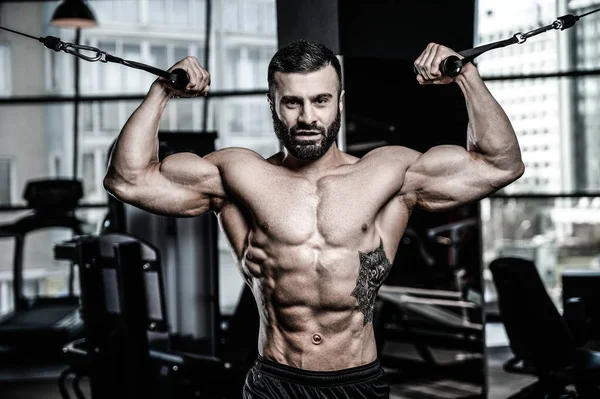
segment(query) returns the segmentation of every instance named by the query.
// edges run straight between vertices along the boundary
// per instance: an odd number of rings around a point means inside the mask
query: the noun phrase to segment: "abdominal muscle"
[[[280,243],[261,248],[250,246],[243,259],[242,270],[256,298],[260,315],[259,352],[265,358],[298,368],[321,371],[343,369],[362,365],[374,361],[377,355],[372,323],[363,324],[365,315],[359,309],[356,298],[351,295],[356,286],[359,267],[358,249],[338,248],[315,248],[308,245],[284,245]]]

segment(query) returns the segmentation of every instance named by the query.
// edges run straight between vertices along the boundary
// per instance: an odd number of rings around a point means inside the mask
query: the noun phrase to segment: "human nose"
[[[312,106],[312,105],[308,104],[310,105],[305,105],[302,107],[302,111],[299,116],[299,121],[309,125],[314,123],[315,121],[316,123],[316,115]]]

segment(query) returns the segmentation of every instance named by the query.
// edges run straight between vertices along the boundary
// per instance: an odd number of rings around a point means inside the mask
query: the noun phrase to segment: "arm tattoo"
[[[378,248],[372,252],[366,253],[359,251],[360,267],[356,286],[351,294],[352,296],[356,297],[359,309],[364,315],[363,326],[372,321],[375,302],[378,291],[391,269],[391,264],[387,257],[383,248],[382,241],[380,237],[380,244]]]

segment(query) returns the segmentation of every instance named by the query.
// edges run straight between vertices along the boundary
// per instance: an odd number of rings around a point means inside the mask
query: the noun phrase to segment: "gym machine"
[[[25,294],[24,261],[24,252],[26,241],[32,233],[45,230],[50,233],[57,231],[66,231],[71,235],[82,235],[86,224],[75,215],[75,209],[83,193],[82,183],[78,180],[60,179],[42,179],[29,181],[25,188],[23,197],[32,211],[11,223],[0,225],[0,238],[13,239],[14,243],[12,288],[14,309],[0,318],[0,345],[7,349],[4,354],[12,361],[26,358],[30,359],[37,358],[54,359],[59,356],[63,344],[82,335],[82,324],[78,313],[79,299],[74,290],[75,269],[71,262],[68,278],[68,295],[60,297],[52,297],[39,294],[28,298]]]
[[[70,399],[67,380],[72,379],[72,389],[78,399],[85,397],[79,383],[82,377],[87,376],[90,382],[91,399],[107,398],[122,399],[136,397],[163,399],[178,399],[202,397],[219,399],[234,398],[239,395],[245,374],[256,357],[256,336],[250,329],[258,330],[257,310],[254,305],[255,318],[247,319],[254,314],[243,308],[230,320],[229,328],[223,335],[220,346],[222,356],[204,355],[180,347],[169,330],[169,320],[165,297],[161,258],[158,249],[149,243],[130,234],[106,233],[95,236],[82,236],[54,245],[56,259],[69,259],[80,266],[81,306],[85,337],[65,344],[63,358],[68,365],[60,375],[58,382],[63,399]]]
[[[396,281],[395,285],[385,284],[381,287],[378,296],[374,326],[377,336],[378,348],[382,362],[392,368],[402,370],[400,378],[424,376],[444,375],[477,383],[483,382],[484,341],[480,290],[477,285],[470,282],[464,267],[460,262],[460,250],[467,232],[477,228],[477,219],[469,218],[428,229],[423,239],[408,228],[400,245],[410,245],[410,252],[418,262],[424,281],[414,282],[406,284]],[[419,358],[397,356],[385,351],[385,343],[411,343]],[[447,263],[440,262],[429,252],[425,244],[428,240],[448,247]],[[440,268],[447,269],[446,276],[440,281],[427,281],[427,277]],[[436,349],[454,353],[451,359],[440,360],[436,355]]]

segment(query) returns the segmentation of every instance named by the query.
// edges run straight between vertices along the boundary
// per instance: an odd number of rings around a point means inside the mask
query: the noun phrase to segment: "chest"
[[[253,225],[267,234],[270,238],[292,245],[299,245],[312,239],[316,241],[323,240],[326,245],[347,245],[349,240],[359,238],[372,228],[379,211],[390,198],[392,188],[384,177],[375,178],[353,173],[328,176],[318,179],[310,179],[283,174],[271,173],[263,175],[258,174],[254,179],[245,179],[243,184],[239,185],[238,195],[248,211]]]

